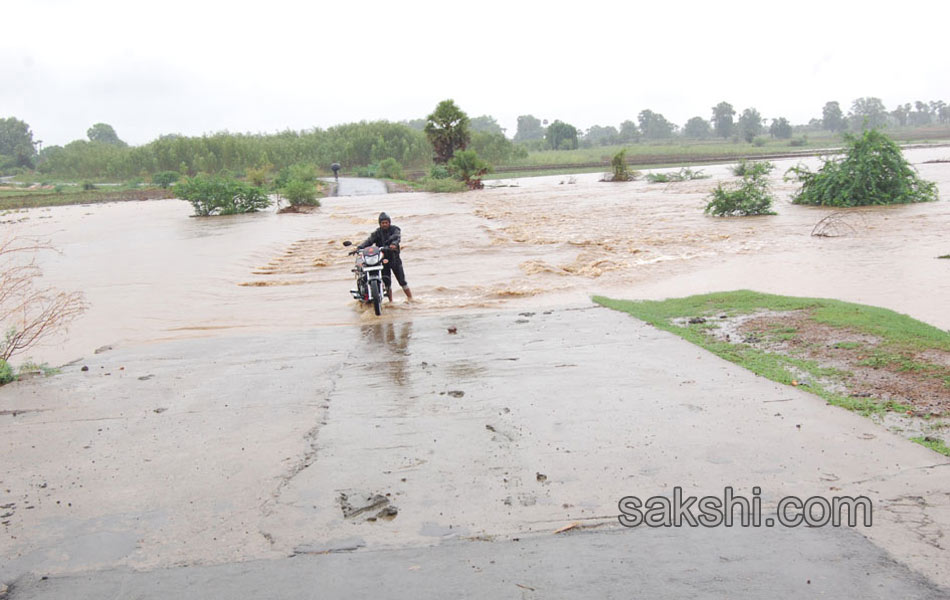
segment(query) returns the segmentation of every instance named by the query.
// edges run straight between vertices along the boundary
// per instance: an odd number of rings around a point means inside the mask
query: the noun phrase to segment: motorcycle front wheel
[[[381,315],[381,296],[382,298],[380,282],[377,280],[370,281],[370,293],[373,304],[374,311],[377,316]]]

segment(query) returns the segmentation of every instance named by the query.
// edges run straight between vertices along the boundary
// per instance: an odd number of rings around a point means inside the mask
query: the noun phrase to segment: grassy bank
[[[950,338],[950,333],[891,310],[829,299],[789,297],[742,290],[658,301],[632,301],[595,297],[594,301],[606,307],[625,312],[658,328],[675,334],[755,373],[777,382],[806,389],[832,404],[865,414],[892,412],[928,420],[950,416]],[[935,438],[922,437],[928,446],[942,452],[947,444]]]
[[[0,210],[97,203],[119,201],[137,201],[168,198],[172,197],[171,190],[159,188],[134,188],[114,187],[85,190],[77,186],[70,186],[58,191],[54,189],[34,188],[0,188]]]

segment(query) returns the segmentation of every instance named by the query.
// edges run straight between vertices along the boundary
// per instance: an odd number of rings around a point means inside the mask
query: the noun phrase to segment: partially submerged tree
[[[450,173],[458,179],[462,181],[471,189],[479,189],[483,188],[481,178],[490,171],[491,167],[488,163],[481,159],[474,150],[463,150],[456,153],[454,157],[448,162],[448,169]]]
[[[845,134],[845,156],[841,158],[825,158],[819,170],[815,173],[803,166],[792,167],[788,172],[793,173],[802,186],[793,196],[792,202],[798,204],[846,207],[856,206],[898,204],[932,201],[937,200],[937,189],[934,183],[919,179],[916,171],[904,158],[898,145],[881,132],[871,129],[858,136]]]
[[[469,125],[469,119],[465,113],[455,105],[454,100],[448,99],[439,103],[434,112],[427,116],[427,120],[424,131],[434,151],[434,162],[442,164],[447,163],[458,150],[465,150],[470,140]]]
[[[10,372],[7,363],[11,357],[26,350],[44,340],[64,332],[70,323],[82,313],[87,307],[82,294],[78,292],[64,292],[38,286],[42,273],[36,262],[36,255],[42,251],[51,251],[52,247],[46,243],[21,237],[9,232],[0,243],[0,324],[3,328],[3,337],[0,341],[0,371]]]
[[[262,189],[226,176],[209,176],[200,174],[175,185],[175,193],[178,198],[189,201],[192,205],[196,216],[226,215],[253,212],[263,209],[270,205],[270,200]]]

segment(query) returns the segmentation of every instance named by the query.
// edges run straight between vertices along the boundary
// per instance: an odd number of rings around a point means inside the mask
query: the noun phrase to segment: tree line
[[[277,171],[295,164],[327,165],[338,161],[351,168],[378,164],[391,158],[408,168],[425,168],[433,164],[434,148],[425,131],[429,118],[398,122],[380,121],[352,123],[329,128],[261,134],[219,132],[200,136],[164,135],[142,146],[128,146],[109,123],[96,123],[87,130],[87,139],[39,149],[29,125],[14,117],[0,118],[0,175],[32,170],[51,177],[132,179],[148,177],[156,173],[173,171],[184,175],[230,171],[236,173],[263,168]],[[725,100],[712,107],[709,118],[694,115],[681,128],[660,113],[647,109],[640,111],[635,120],[626,120],[617,127],[593,125],[585,131],[559,119],[549,122],[529,114],[518,116],[516,133],[512,139],[491,115],[466,118],[466,146],[492,165],[525,158],[530,150],[565,150],[680,138],[693,140],[726,139],[757,143],[765,134],[777,139],[790,139],[795,131],[825,130],[834,133],[892,126],[921,127],[950,124],[950,107],[943,101],[904,103],[888,111],[880,98],[865,97],[854,100],[847,115],[836,100],[825,103],[821,116],[794,128],[785,116],[767,120],[752,106],[739,112]]]

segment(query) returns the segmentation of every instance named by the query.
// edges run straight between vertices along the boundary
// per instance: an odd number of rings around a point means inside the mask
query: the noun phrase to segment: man
[[[392,225],[390,217],[383,211],[378,217],[379,227],[362,243],[356,248],[360,249],[374,245],[384,250],[384,257],[389,260],[384,265],[382,276],[387,298],[392,302],[391,274],[394,273],[408,300],[412,301],[412,294],[406,281],[403,267],[400,256],[401,231],[399,227]]]
[[[331,171],[332,169],[334,175],[335,181],[339,181],[339,175],[338,175],[341,168],[341,165],[337,162],[335,162],[331,164]]]

